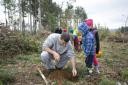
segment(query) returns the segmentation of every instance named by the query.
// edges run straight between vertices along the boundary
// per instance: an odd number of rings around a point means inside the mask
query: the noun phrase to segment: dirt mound
[[[63,79],[69,80],[74,82],[78,81],[78,76],[74,77],[73,78],[72,73],[65,70],[56,70],[52,72],[51,72],[48,77],[50,80],[65,80]]]
[[[63,82],[66,80],[73,82],[77,82],[78,80],[78,76],[74,77],[73,78],[72,73],[64,69],[65,70],[55,70],[51,72],[47,75],[46,72],[44,74],[49,81],[50,85],[51,84],[56,82],[57,84],[58,85],[63,85]]]

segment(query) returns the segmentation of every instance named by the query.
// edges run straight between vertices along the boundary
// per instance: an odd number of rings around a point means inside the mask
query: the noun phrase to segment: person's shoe
[[[93,73],[92,68],[87,68],[87,72],[86,77],[91,77],[92,73]]]
[[[92,74],[93,72],[91,67],[89,70],[89,74]]]
[[[98,68],[97,67],[96,71],[99,75],[100,73],[100,72]]]
[[[100,72],[98,66],[95,66],[95,69],[96,73],[100,74]]]
[[[88,73],[91,74],[93,73],[92,68],[88,68]]]

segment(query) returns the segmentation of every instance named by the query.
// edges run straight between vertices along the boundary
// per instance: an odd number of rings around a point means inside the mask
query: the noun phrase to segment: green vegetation
[[[99,84],[100,85],[116,85],[116,82],[112,80],[104,78],[104,79],[101,80]]]
[[[99,33],[100,40],[105,40],[110,34],[110,30],[108,28],[104,28],[102,27],[98,29]]]
[[[0,85],[6,85],[11,82],[14,82],[15,78],[14,76],[16,74],[10,70],[6,69],[7,70],[3,69],[0,68]]]
[[[39,64],[41,62],[40,57],[40,55],[39,54],[35,54],[25,55],[21,54],[21,55],[16,56],[16,58],[19,62],[22,61],[26,61],[30,63],[37,64]]]
[[[126,82],[128,79],[128,68],[126,68],[121,71],[121,75],[122,79],[124,79]]]

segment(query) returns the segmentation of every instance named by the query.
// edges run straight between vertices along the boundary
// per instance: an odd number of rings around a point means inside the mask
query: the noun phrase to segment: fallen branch
[[[37,69],[39,72],[44,81],[45,81],[46,85],[48,85],[48,81],[47,80],[43,73],[41,71],[39,67],[37,67]]]

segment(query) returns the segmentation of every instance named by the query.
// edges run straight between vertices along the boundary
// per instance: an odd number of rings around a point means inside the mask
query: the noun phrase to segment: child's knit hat
[[[89,27],[93,27],[93,19],[86,19],[85,22]]]

